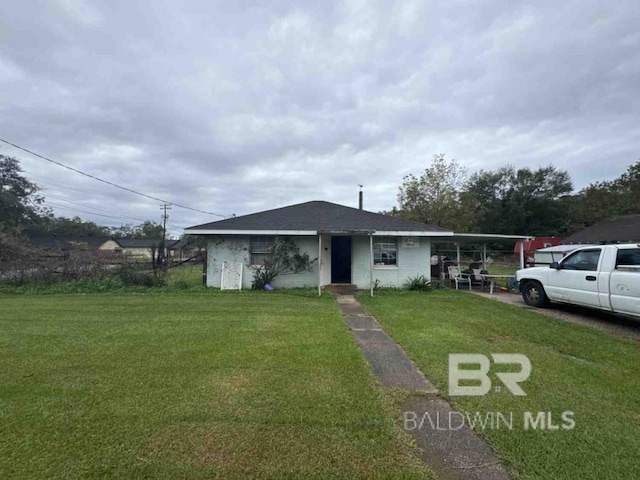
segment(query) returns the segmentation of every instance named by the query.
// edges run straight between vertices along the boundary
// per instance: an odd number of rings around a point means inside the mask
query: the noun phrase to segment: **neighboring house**
[[[570,236],[563,241],[564,244],[601,244],[624,243],[633,243],[640,242],[640,215],[636,214],[632,215],[624,215],[601,221],[585,229]]]
[[[102,244],[99,248],[100,252],[110,253],[117,256],[121,256],[133,260],[151,260],[152,256],[152,251],[157,251],[162,240],[156,239],[142,239],[120,238],[111,238]],[[166,240],[165,245],[167,252],[173,244],[179,242],[176,240]]]
[[[30,235],[28,239],[29,243],[39,248],[60,250],[65,251],[75,250],[90,251],[97,251],[101,245],[111,237],[103,236],[89,236],[67,235]]]
[[[207,236],[207,286],[221,287],[221,276],[224,264],[243,264],[242,288],[250,288],[253,278],[252,265],[260,265],[269,254],[277,236],[293,238],[302,253],[307,253],[312,260],[316,258],[311,271],[281,275],[274,280],[275,287],[321,287],[331,284],[353,284],[359,288],[371,288],[375,281],[381,286],[400,287],[411,277],[422,275],[430,279],[431,238],[452,236],[454,232],[438,227],[322,201],[313,201],[191,227],[185,230],[186,234]]]
[[[201,249],[196,243],[194,237],[184,237],[184,238],[172,244],[169,248],[170,255],[173,260],[178,261],[183,261],[191,259],[195,257],[200,253]]]

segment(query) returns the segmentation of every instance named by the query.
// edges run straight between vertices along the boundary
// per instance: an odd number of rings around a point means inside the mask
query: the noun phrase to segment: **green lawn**
[[[298,293],[205,292],[151,294],[0,295],[0,478],[81,478],[94,477],[141,478],[321,478],[426,477],[407,435],[399,428],[394,398],[375,381],[338,312],[334,299]]]
[[[448,385],[448,353],[520,353],[529,356],[533,369],[531,376],[522,386],[527,397],[513,397],[504,387],[500,393],[492,391],[484,397],[455,397],[452,401],[460,410],[468,412],[514,412],[514,429],[486,430],[482,431],[517,478],[592,479],[640,478],[640,351],[637,343],[594,330],[547,317],[537,313],[460,292],[448,290],[427,293],[399,292],[382,292],[376,297],[361,296],[362,303],[403,347],[426,375],[446,396]],[[543,431],[522,429],[524,411],[552,412],[554,423],[561,424],[560,414],[565,411],[574,411],[576,426],[573,430]],[[492,374],[493,385],[501,384]],[[498,366],[497,371],[506,369]]]

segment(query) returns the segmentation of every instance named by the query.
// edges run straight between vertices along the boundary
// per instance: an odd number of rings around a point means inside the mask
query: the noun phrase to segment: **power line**
[[[147,220],[139,217],[134,217],[124,213],[106,209],[73,201],[66,198],[57,196],[56,195],[46,194],[46,199],[51,198],[73,204],[85,208],[96,210],[110,214],[119,215],[122,219],[126,218],[143,222]]]
[[[220,214],[201,210],[175,203],[134,190],[103,179],[69,166],[57,161],[27,149],[4,139],[0,138],[0,141],[32,155],[59,166],[87,177],[125,191],[139,195],[155,201],[158,201],[164,203],[169,203],[180,208],[210,215],[226,218],[228,216]]]
[[[113,219],[117,220],[121,222],[123,221],[123,217],[121,217],[105,214],[98,213],[79,209],[51,202],[48,202],[48,205],[51,205],[59,209],[63,209],[79,213],[83,213],[85,214],[104,217]]]

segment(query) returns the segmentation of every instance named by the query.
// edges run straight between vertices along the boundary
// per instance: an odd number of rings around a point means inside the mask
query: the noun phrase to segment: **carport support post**
[[[456,244],[457,263],[458,267],[462,266],[461,265],[461,256],[460,245],[458,241]]]
[[[321,289],[322,269],[322,237],[319,231],[318,234],[318,294],[320,297],[322,293]]]
[[[373,254],[373,235],[371,232],[370,237],[370,296],[372,297],[374,296],[373,291],[374,291],[373,276],[374,255]]]
[[[483,269],[486,270],[487,268],[486,261],[487,263],[487,248],[486,244],[487,243],[483,244]]]
[[[520,241],[520,269],[524,269],[525,267],[525,262],[524,245],[525,241],[524,239]]]

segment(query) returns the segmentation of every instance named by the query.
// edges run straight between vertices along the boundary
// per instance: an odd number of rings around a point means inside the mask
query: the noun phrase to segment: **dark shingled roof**
[[[640,215],[636,214],[616,217],[599,222],[585,229],[570,236],[564,240],[563,244],[588,244],[611,243],[631,243],[640,242]]]
[[[114,241],[123,248],[150,248],[159,246],[161,240],[157,239],[144,239],[122,238],[113,238]],[[178,240],[166,240],[165,244],[167,248],[178,242]]]
[[[347,232],[360,231],[400,231],[423,232],[451,232],[439,227],[344,206],[324,201],[311,201],[303,203],[228,219],[190,227],[186,230],[239,230],[243,231],[260,230],[272,231],[283,230],[310,231],[343,231]]]
[[[39,235],[35,234],[29,236],[28,240],[32,245],[43,248],[56,248],[65,249],[83,248],[96,249],[112,237],[106,236],[89,236],[67,235]]]

